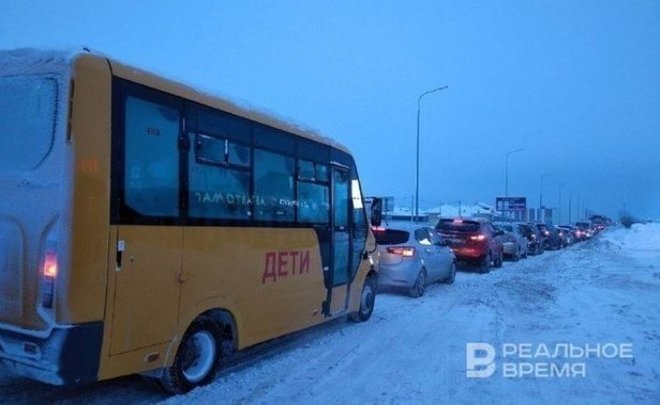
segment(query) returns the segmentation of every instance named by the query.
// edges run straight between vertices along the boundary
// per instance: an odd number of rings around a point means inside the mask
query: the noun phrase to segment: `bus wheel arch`
[[[195,388],[212,382],[220,366],[220,361],[223,356],[223,330],[221,326],[212,316],[202,315],[195,319],[187,329],[180,341],[172,365],[163,369],[159,379],[160,385],[168,392],[174,394],[183,394]]]
[[[207,316],[213,319],[219,326],[222,332],[222,356],[226,358],[233,355],[238,349],[239,336],[238,335],[238,330],[235,317],[231,312],[225,309],[218,308],[212,309],[205,312],[199,316]]]

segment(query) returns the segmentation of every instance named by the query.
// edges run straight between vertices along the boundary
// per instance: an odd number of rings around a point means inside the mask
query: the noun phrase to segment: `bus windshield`
[[[56,122],[57,102],[57,82],[54,78],[46,76],[12,76],[8,77],[0,77],[0,122],[3,135],[0,139],[0,169],[7,170],[30,170],[36,168],[48,154],[53,143]]]

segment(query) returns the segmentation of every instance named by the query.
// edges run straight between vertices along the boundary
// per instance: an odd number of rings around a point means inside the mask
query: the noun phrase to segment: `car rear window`
[[[480,223],[475,221],[464,221],[466,220],[458,221],[449,219],[447,220],[440,220],[436,226],[436,230],[440,231],[467,232],[478,232],[480,228]]]
[[[407,242],[409,238],[409,232],[401,230],[391,229],[387,229],[383,230],[374,230],[374,234],[376,241],[377,245],[391,245],[402,244]]]

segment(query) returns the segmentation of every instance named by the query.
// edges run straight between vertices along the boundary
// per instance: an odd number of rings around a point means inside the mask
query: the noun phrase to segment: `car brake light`
[[[372,231],[385,231],[386,229],[385,227],[377,226],[375,227],[371,227]]]
[[[477,235],[470,236],[470,240],[475,241],[484,241],[486,239],[485,235],[481,234]]]
[[[410,257],[414,256],[415,251],[415,247],[402,246],[404,247],[389,247],[387,248],[387,252],[391,254],[398,255],[405,257]]]

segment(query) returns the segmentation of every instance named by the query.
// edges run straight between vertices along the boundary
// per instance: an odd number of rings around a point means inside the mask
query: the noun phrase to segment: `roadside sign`
[[[520,211],[524,212],[527,208],[526,201],[526,197],[496,197],[496,208],[498,211],[505,212]]]

